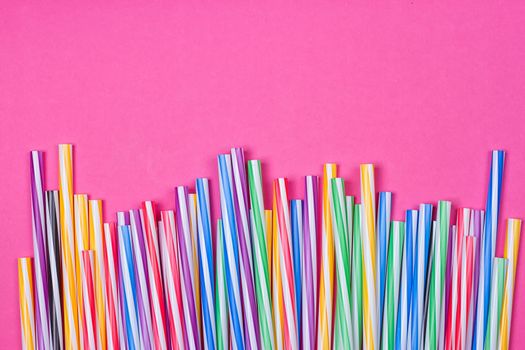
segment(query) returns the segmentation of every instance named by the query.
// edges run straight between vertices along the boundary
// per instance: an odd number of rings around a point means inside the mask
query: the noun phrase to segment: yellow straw
[[[34,296],[33,281],[32,258],[26,257],[18,259],[19,292],[21,328],[22,332],[22,348],[24,349],[31,350],[35,348],[35,334],[34,311]]]

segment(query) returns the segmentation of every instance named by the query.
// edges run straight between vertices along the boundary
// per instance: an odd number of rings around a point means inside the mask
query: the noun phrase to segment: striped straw
[[[137,292],[137,304],[139,323],[140,349],[150,350],[153,346],[152,317],[150,306],[149,292],[148,283],[149,279],[147,261],[146,247],[143,226],[144,228],[143,214],[139,209],[129,210],[130,216],[130,224],[133,252],[135,267],[136,284]]]
[[[377,274],[378,298],[379,303],[378,306],[378,320],[381,324],[383,317],[384,300],[386,280],[387,264],[387,257],[390,227],[391,214],[392,196],[392,192],[380,192],[378,201],[377,226],[377,267],[378,269]]]
[[[81,329],[83,334],[82,338],[84,342],[83,348],[88,349],[99,349],[98,341],[96,340],[97,324],[95,296],[94,265],[94,250],[85,250],[81,252],[81,261],[80,265],[81,269],[81,280],[83,299],[82,297],[83,305],[83,311],[81,322]]]
[[[444,305],[444,292],[447,255],[450,221],[450,202],[440,201],[438,204],[437,223],[437,229],[433,239],[433,252],[430,275],[429,290],[427,326],[425,340],[425,348],[435,349],[440,343],[444,337]]]
[[[217,350],[228,350],[230,342],[229,339],[228,314],[228,307],[227,288],[225,268],[224,239],[222,220],[218,219],[217,225],[216,248],[216,281],[215,285],[216,291],[215,307],[217,344]]]
[[[473,316],[473,288],[474,276],[473,269],[475,257],[476,242],[476,238],[470,235],[464,237],[464,241],[462,250],[461,273],[461,285],[460,304],[459,333],[457,330],[455,348],[459,350],[465,349],[467,335],[468,325],[472,320]]]
[[[493,265],[492,281],[491,285],[489,311],[487,321],[487,330],[485,338],[485,349],[496,349],[499,341],[500,333],[499,333],[505,286],[505,281],[509,263],[507,259],[499,258],[494,258]]]
[[[226,267],[226,278],[228,290],[230,328],[232,332],[231,345],[234,349],[244,349],[243,322],[243,315],[241,305],[239,258],[239,247],[236,218],[235,214],[231,156],[228,154],[218,156],[218,165],[220,185],[220,191],[221,211],[223,223]]]
[[[184,316],[186,327],[186,334],[189,348],[194,349],[200,349],[200,340],[197,316],[197,307],[195,297],[195,281],[193,271],[193,252],[192,239],[190,227],[188,188],[184,186],[178,186],[175,190],[176,218],[179,238],[178,242],[179,244],[180,262],[182,273],[181,279],[182,287],[182,297],[184,309]]]
[[[106,311],[105,274],[104,249],[104,237],[102,217],[102,200],[89,200],[89,211],[90,247],[94,252],[94,267],[95,293],[96,313],[98,330],[95,333],[97,337],[97,347],[101,349],[106,349]]]
[[[425,292],[427,289],[427,270],[429,259],[429,249],[432,231],[432,214],[433,206],[430,204],[421,204],[419,208],[418,219],[418,230],[416,240],[416,246],[414,252],[413,280],[415,284],[412,290],[410,318],[409,316],[410,337],[407,340],[409,349],[420,349],[423,345],[422,341],[424,328],[423,329],[425,298]]]
[[[317,348],[327,349],[331,347],[332,343],[331,339],[332,333],[332,310],[333,304],[332,299],[334,287],[334,241],[332,227],[332,220],[330,208],[331,188],[331,179],[337,177],[337,169],[336,164],[325,164],[323,168],[322,199],[321,226],[320,238],[321,246],[319,249],[321,258],[319,276],[319,291],[318,314],[317,343]]]
[[[347,194],[346,199],[346,209],[347,235],[347,249],[349,258],[351,264],[352,256],[352,250],[353,232],[354,228],[352,227],[354,226],[353,221],[355,202],[355,197],[353,196],[348,196]],[[350,271],[352,271],[352,266],[350,265],[351,270]]]
[[[158,240],[157,225],[155,217],[155,207],[153,202],[149,201],[145,201],[142,205],[142,221],[144,224],[144,234],[147,247],[147,252],[150,300],[152,309],[152,318],[153,348],[163,350],[167,349],[166,332],[165,302],[163,292],[162,274],[161,271]]]
[[[285,348],[298,349],[298,332],[296,307],[297,307],[294,293],[295,289],[293,258],[291,234],[290,212],[287,192],[287,181],[284,177],[274,180],[274,195],[276,199],[276,208],[277,228],[276,235],[278,240],[279,252],[279,260],[281,272],[282,294],[282,302],[284,310],[284,317],[285,321],[284,332],[284,344]]]
[[[119,331],[119,327],[121,323],[120,310],[120,302],[118,297],[119,293],[118,288],[118,282],[119,278],[117,274],[118,245],[116,225],[113,221],[112,223],[104,223],[104,237],[105,247],[104,252],[105,268],[106,286],[105,284],[106,300],[106,316],[107,338],[108,347],[114,349],[120,348],[119,334],[124,333]]]
[[[352,330],[354,343],[352,347],[354,349],[361,349],[362,345],[363,317],[362,301],[363,281],[363,272],[362,265],[363,261],[361,235],[362,221],[362,207],[360,204],[356,204],[354,208],[353,223],[353,237],[351,256],[352,261],[351,264],[352,270],[351,279],[351,310]]]
[[[199,243],[199,254],[200,280],[202,308],[204,348],[214,350],[216,342],[215,310],[214,305],[215,296],[214,285],[215,278],[213,264],[214,260],[213,253],[213,241],[211,224],[209,180],[205,178],[196,179],[197,205],[198,239]]]
[[[35,323],[34,294],[33,275],[32,258],[27,257],[18,259],[19,294],[22,341],[22,349],[27,350],[31,350],[36,348],[35,339]]]
[[[198,341],[201,348],[202,346],[202,341],[201,337],[202,333],[201,300],[199,271],[198,242],[197,212],[197,195],[194,193],[188,193],[188,210],[190,223],[191,243],[193,253],[192,260],[193,263],[192,276],[194,284],[194,295],[196,312],[197,326],[199,336]]]
[[[122,211],[118,211],[117,214],[117,229],[121,228],[119,227],[121,226],[130,225],[130,216],[128,212]]]
[[[317,176],[307,176],[305,179],[305,195],[303,223],[303,229],[304,233],[303,238],[302,273],[302,323],[302,348],[306,350],[315,349],[315,338],[316,334],[315,329],[316,325],[317,285],[317,228],[318,196],[318,180]]]
[[[474,256],[474,262],[473,271],[474,277],[472,287],[472,296],[470,308],[471,312],[467,324],[467,332],[465,346],[466,349],[472,349],[472,345],[476,314],[477,298],[479,275],[480,258],[481,248],[480,250],[484,218],[484,210],[473,210],[471,214],[470,227],[470,233],[476,240],[475,249],[473,254]]]
[[[175,215],[173,211],[161,211],[162,223],[160,226],[163,230],[159,232],[159,240],[162,259],[163,270],[165,277],[164,281],[167,309],[167,322],[169,329],[171,349],[183,349],[188,348],[187,340],[185,337],[185,325],[183,317],[183,309],[181,283],[182,277],[179,266],[178,237],[175,224]]]
[[[135,272],[132,247],[131,230],[129,225],[122,225],[118,227],[119,254],[119,270],[121,293],[121,302],[123,306],[123,319],[125,326],[127,344],[127,348],[130,350],[140,349],[138,313],[137,304],[137,293]]]
[[[118,265],[120,262],[120,258],[117,256],[115,257],[117,266],[116,270],[117,278],[117,285],[119,301],[118,326],[120,342],[128,344],[126,327],[125,320],[125,306],[123,302],[124,294],[122,283],[122,276],[120,276],[120,268]],[[120,226],[129,226],[130,222],[129,213],[125,211],[118,211],[116,217],[117,215],[116,232],[117,230],[116,241],[116,248],[117,254],[119,251],[119,246]]]
[[[236,214],[240,253],[241,292],[243,302],[245,342],[247,348],[255,348],[259,347],[260,341],[260,335],[257,306],[256,302],[253,272],[252,246],[249,219],[248,196],[246,173],[246,167],[244,159],[244,152],[242,148],[232,148],[231,151],[234,187],[234,202]]]
[[[257,299],[258,312],[261,335],[261,346],[264,348],[273,348],[273,333],[270,282],[270,264],[268,252],[267,229],[262,188],[262,183],[261,162],[258,160],[250,160],[248,163],[248,173],[251,213],[252,232],[254,239],[253,245],[254,259],[255,288]]]
[[[350,258],[348,254],[348,237],[346,217],[346,201],[344,184],[344,180],[340,178],[334,178],[331,182],[332,191],[331,205],[332,219],[334,231],[335,251],[335,261],[337,281],[335,312],[334,339],[334,348],[350,349],[353,343],[353,335],[350,314]]]
[[[408,337],[410,310],[412,305],[413,276],[414,258],[417,239],[418,211],[416,210],[407,210],[406,213],[405,238],[402,263],[401,268],[401,275],[399,303],[396,324],[395,345],[395,349],[406,349]]]
[[[302,281],[301,270],[302,250],[301,252],[303,233],[303,200],[290,200],[291,224],[292,253],[293,261],[294,278],[295,292],[295,299],[297,323],[298,345],[301,348],[301,338],[300,336],[302,328],[301,319],[302,321],[302,300],[301,289]]]
[[[443,348],[445,347],[446,339],[449,333],[448,320],[448,315],[452,312],[450,311],[451,305],[451,300],[452,280],[452,260],[453,253],[455,250],[455,246],[456,236],[457,232],[456,225],[453,225],[451,230],[447,248],[447,259],[445,275],[445,294],[444,298],[445,308],[445,319],[446,317],[443,333],[444,333]],[[431,255],[433,250],[433,244],[434,240],[432,239]],[[426,307],[428,308],[428,297]],[[430,258],[432,262],[432,255]]]
[[[78,330],[78,316],[76,284],[76,267],[74,226],[73,197],[73,176],[72,153],[72,145],[68,144],[59,144],[59,186],[60,208],[60,220],[62,249],[63,275],[63,298],[65,341],[65,349],[71,348],[75,349],[79,347]]]
[[[61,273],[60,249],[59,204],[59,196],[58,191],[46,191],[46,215],[47,249],[49,280],[49,294],[50,336],[50,346],[54,349],[63,349],[63,330],[61,301],[62,297],[61,282],[62,278]]]
[[[89,242],[90,244],[89,233],[88,196],[85,194],[74,194],[75,235],[76,247],[76,256],[81,257],[83,250],[89,250]],[[81,278],[77,278],[77,285],[78,309],[79,324],[83,319],[83,305],[82,296],[83,290]],[[85,342],[83,338],[83,332],[79,332],[80,348],[84,349]],[[76,261],[77,269],[77,276],[82,276],[80,269],[81,258]]]
[[[498,349],[508,349],[509,345],[511,326],[513,301],[517,262],[518,258],[520,236],[521,232],[521,219],[507,219],[506,239],[505,242],[504,256],[508,261],[508,268],[505,283],[502,312],[500,330],[500,336]]]
[[[376,252],[376,233],[375,222],[376,224],[375,203],[374,168],[372,164],[362,164],[360,168],[361,176],[361,196],[363,215],[362,234],[364,265],[363,292],[364,336],[364,345],[366,349],[374,349],[379,346],[379,341],[377,303],[377,288],[376,283],[377,279]]]
[[[389,239],[388,255],[384,311],[382,337],[382,349],[394,349],[395,345],[395,336],[396,322],[398,307],[402,258],[403,254],[404,235],[405,231],[404,222],[397,221],[393,221],[391,227],[391,233]]]
[[[281,274],[283,268],[280,262],[281,248],[279,244],[278,227],[277,193],[274,189],[273,194],[273,198],[272,205],[273,203],[272,227],[272,287],[273,309],[275,343],[277,349],[284,349],[284,338],[283,329],[285,321],[285,314],[283,300],[282,278]]]
[[[484,232],[481,243],[480,266],[476,320],[474,331],[473,350],[482,350],[485,341],[485,337],[487,326],[487,320],[489,308],[492,270],[492,265],[495,252],[500,204],[502,181],[503,176],[505,151],[495,150],[491,154],[491,159],[490,178],[489,182],[485,213]]]
[[[273,212],[270,208],[270,210],[266,210],[264,211],[266,226],[266,236],[268,252],[267,251],[268,257],[269,272],[270,284],[270,291],[272,287],[272,258],[273,226]]]
[[[38,348],[43,349],[50,348],[49,333],[48,287],[47,275],[46,238],[45,213],[43,185],[43,154],[39,151],[32,151],[30,155],[31,181],[31,196],[32,224],[34,260],[35,274],[35,301],[36,343]]]

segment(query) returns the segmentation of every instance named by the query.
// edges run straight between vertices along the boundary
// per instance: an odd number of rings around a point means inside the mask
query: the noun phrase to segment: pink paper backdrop
[[[276,176],[287,176],[291,181],[291,198],[303,196],[302,175],[321,173],[322,162],[336,161],[352,192],[358,195],[358,163],[371,161],[377,165],[377,189],[394,191],[394,219],[403,219],[403,212],[423,201],[451,200],[457,206],[484,207],[488,178],[489,150],[500,147],[508,151],[504,178],[502,216],[525,217],[525,25],[525,3],[467,4],[463,1],[448,4],[409,2],[400,5],[354,4],[337,0],[323,4],[285,1],[281,3],[194,2],[190,5],[120,1],[83,4],[57,1],[54,6],[26,1],[0,5],[0,157],[2,185],[0,189],[0,275],[0,342],[3,348],[20,348],[16,257],[32,254],[28,151],[34,148],[46,151],[46,188],[57,188],[57,143],[74,142],[75,190],[105,200],[105,220],[113,220],[115,211],[137,206],[144,198],[158,201],[164,208],[173,206],[173,186],[192,183],[198,175],[212,178],[212,196],[217,210],[216,155],[232,146],[245,146],[247,157],[262,159],[266,185]],[[525,333],[516,331],[525,327],[525,258],[518,266],[512,344],[525,344]],[[502,255],[503,225],[499,227],[498,253]]]

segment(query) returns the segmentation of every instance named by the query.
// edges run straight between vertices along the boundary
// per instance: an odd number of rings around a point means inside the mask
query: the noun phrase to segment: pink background
[[[32,149],[46,150],[47,188],[57,188],[57,143],[74,142],[75,190],[105,200],[105,220],[114,220],[114,211],[135,207],[144,199],[158,200],[163,208],[173,207],[173,186],[192,183],[197,176],[211,177],[215,214],[217,207],[216,155],[234,146],[245,146],[247,157],[262,159],[266,185],[277,176],[290,177],[292,198],[303,196],[302,175],[321,173],[322,162],[336,161],[352,194],[358,194],[358,163],[371,161],[377,165],[376,189],[394,191],[394,219],[403,219],[403,212],[423,201],[452,200],[455,206],[484,207],[488,179],[489,151],[495,147],[507,150],[501,217],[525,217],[525,142],[524,131],[525,101],[525,5],[509,2],[469,5],[462,1],[450,4],[407,2],[398,6],[330,1],[326,4],[287,0],[280,2],[201,1],[186,5],[158,1],[153,4],[123,1],[45,5],[24,1],[0,4],[0,157],[2,185],[0,189],[0,267],[3,281],[0,285],[0,343],[2,348],[20,348],[16,257],[32,254],[30,210],[28,152]],[[512,344],[524,344],[525,333],[516,331],[525,327],[525,258],[518,265]],[[499,226],[498,254],[502,253],[504,225]]]

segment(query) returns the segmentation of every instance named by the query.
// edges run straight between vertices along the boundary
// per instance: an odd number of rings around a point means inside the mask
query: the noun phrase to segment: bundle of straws
[[[287,178],[274,179],[271,190],[273,195],[271,210],[264,202],[261,161],[245,159],[243,149],[237,148],[218,156],[221,219],[214,222],[211,217],[209,180],[198,178],[192,192],[188,186],[176,186],[174,193],[174,209],[158,210],[154,202],[146,201],[138,208],[116,214],[116,222],[104,222],[101,200],[74,193],[72,145],[62,143],[59,147],[59,190],[44,190],[43,152],[33,151],[30,155],[31,199],[34,257],[18,259],[22,344],[25,349],[323,349],[507,349],[509,345],[515,276],[521,226],[520,219],[507,219],[504,258],[495,256],[504,162],[504,151],[492,151],[488,196],[485,210],[458,208],[455,223],[451,223],[451,201],[442,201],[406,211],[405,221],[391,220],[392,192],[376,192],[373,164],[360,165],[360,204],[345,191],[345,181],[338,177],[336,164],[324,164],[322,178],[307,175],[304,180],[304,199],[289,199]]]

